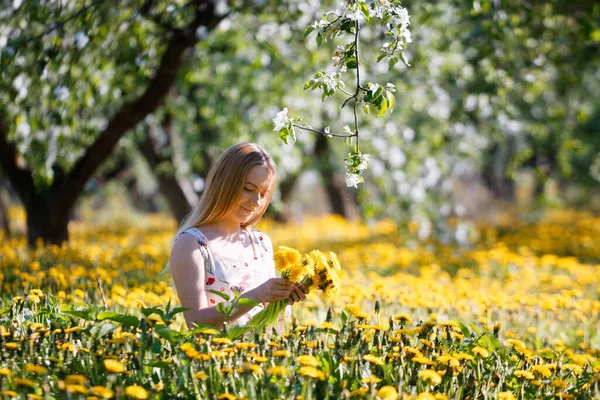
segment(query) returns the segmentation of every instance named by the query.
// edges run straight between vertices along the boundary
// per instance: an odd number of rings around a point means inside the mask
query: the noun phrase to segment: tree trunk
[[[506,152],[502,150],[498,144],[494,144],[489,150],[488,161],[482,168],[482,176],[485,183],[495,198],[502,200],[506,200],[510,201],[514,200],[514,181],[507,176],[505,172],[509,161]]]
[[[5,233],[7,237],[11,235],[10,225],[10,221],[8,213],[8,208],[4,201],[3,197],[2,188],[4,186],[4,182],[0,180],[0,227]]]
[[[67,210],[42,199],[38,198],[29,200],[25,205],[27,220],[27,232],[28,242],[32,247],[39,238],[46,244],[53,244],[60,245],[64,242],[68,241],[68,223],[70,218],[69,214],[70,208]]]
[[[331,207],[333,213],[341,216],[347,219],[356,219],[359,215],[358,207],[354,197],[347,190],[343,179],[340,174],[336,174],[334,164],[330,161],[331,156],[330,143],[327,137],[319,134],[315,146],[314,156],[318,161],[316,164],[320,174],[327,193]]]
[[[173,216],[180,223],[190,211],[193,206],[198,203],[198,198],[193,189],[190,182],[184,179],[177,179],[174,173],[160,169],[160,165],[166,163],[172,166],[172,160],[167,157],[162,155],[157,151],[154,141],[153,129],[149,126],[148,132],[144,137],[143,141],[138,146],[141,153],[154,173],[159,185],[159,191],[166,199]]]

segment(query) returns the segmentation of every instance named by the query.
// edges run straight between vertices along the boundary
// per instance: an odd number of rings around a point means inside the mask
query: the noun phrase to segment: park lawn
[[[6,398],[183,398],[334,399],[343,398],[492,399],[533,398],[592,399],[600,397],[600,218],[583,213],[565,211],[547,215],[541,222],[526,224],[510,218],[496,225],[479,226],[478,236],[471,247],[407,241],[391,222],[384,221],[367,226],[332,217],[308,219],[300,226],[262,222],[261,227],[275,243],[307,251],[317,248],[338,253],[342,264],[342,287],[337,295],[325,300],[314,294],[304,303],[294,306],[293,317],[282,335],[270,330],[245,335],[244,339],[231,341],[226,333],[205,327],[185,332],[168,272],[161,274],[167,262],[175,224],[165,216],[150,216],[138,224],[77,222],[70,225],[71,240],[68,246],[27,249],[24,238],[0,238],[0,281],[2,297],[0,316],[0,394]]]

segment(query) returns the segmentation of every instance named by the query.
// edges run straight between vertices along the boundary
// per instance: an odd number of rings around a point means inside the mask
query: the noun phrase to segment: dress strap
[[[212,253],[208,245],[208,240],[206,236],[197,228],[189,228],[180,234],[188,233],[195,237],[198,242],[201,253],[205,261],[205,267],[207,272],[211,274],[215,274],[214,265],[215,265]]]
[[[263,255],[268,252],[262,233],[258,230],[256,229],[252,229],[249,233],[250,238],[255,245],[258,250],[258,254],[257,255],[261,256],[265,256]]]

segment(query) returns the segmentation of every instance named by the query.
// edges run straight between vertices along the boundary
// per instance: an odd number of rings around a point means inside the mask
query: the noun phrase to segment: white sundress
[[[216,294],[208,291],[213,290],[226,294],[233,300],[235,288],[241,293],[255,288],[275,276],[274,260],[261,232],[254,229],[246,232],[254,244],[255,252],[254,259],[244,259],[225,256],[212,251],[208,238],[197,228],[190,228],[181,233],[188,233],[194,236],[198,242],[200,250],[205,262],[206,279],[205,284],[209,307],[225,300]],[[262,304],[255,307],[235,321],[232,325],[246,325],[252,317],[264,307]]]

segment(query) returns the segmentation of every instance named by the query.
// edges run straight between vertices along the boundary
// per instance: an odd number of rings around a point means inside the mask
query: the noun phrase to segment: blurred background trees
[[[452,216],[489,211],[491,205],[475,202],[475,188],[498,204],[512,204],[520,199],[515,189],[528,178],[538,203],[551,204],[567,201],[588,205],[598,190],[600,179],[600,5],[592,1],[475,1],[401,2],[410,12],[413,42],[406,51],[410,68],[399,63],[392,67],[374,61],[384,40],[379,31],[365,26],[361,42],[365,78],[381,76],[397,86],[395,110],[381,118],[361,117],[361,150],[372,155],[369,168],[359,189],[345,188],[343,161],[349,149],[343,142],[303,133],[295,145],[284,145],[273,131],[272,119],[283,106],[310,119],[309,124],[340,131],[349,121],[349,110],[340,108],[342,98],[321,102],[319,94],[301,89],[317,70],[330,67],[335,44],[317,48],[313,37],[303,38],[304,29],[334,4],[298,0],[230,3],[203,1],[122,1],[118,5],[108,0],[55,3],[23,0],[6,3],[0,14],[0,222],[6,221],[6,200],[23,203],[27,213],[29,242],[39,237],[52,244],[68,239],[67,222],[78,217],[78,204],[86,197],[99,207],[109,182],[125,191],[132,207],[145,211],[169,211],[179,221],[199,197],[207,169],[222,149],[240,141],[257,141],[273,155],[279,168],[279,186],[270,214],[283,221],[307,211],[331,211],[348,218],[392,217],[402,222],[416,221],[421,238],[440,233],[437,222]]]

